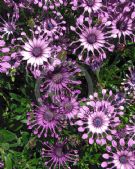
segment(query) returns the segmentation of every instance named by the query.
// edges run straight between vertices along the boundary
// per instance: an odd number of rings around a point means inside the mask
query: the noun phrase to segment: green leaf
[[[2,143],[1,146],[5,151],[9,149],[9,147],[10,147],[8,143]]]
[[[0,142],[2,143],[11,142],[17,139],[17,136],[13,133],[7,130],[3,129],[1,129],[0,132]]]
[[[12,155],[11,154],[7,154],[9,155],[5,156],[5,169],[12,169]]]

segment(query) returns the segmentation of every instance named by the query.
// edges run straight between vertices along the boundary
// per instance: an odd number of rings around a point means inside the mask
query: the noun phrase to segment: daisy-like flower
[[[126,94],[134,100],[135,98],[135,68],[134,67],[130,67],[129,70],[129,74],[126,74],[126,78],[122,80],[124,81],[121,83],[123,87]]]
[[[41,23],[41,27],[39,27],[38,26],[37,31],[42,32],[44,29],[44,33],[50,38],[57,39],[59,39],[60,36],[63,36],[66,30],[65,23],[66,25],[66,23],[63,18],[63,17],[60,12],[56,11],[53,10],[53,12],[52,10],[50,14],[48,9],[47,11],[46,9],[45,13],[46,15]]]
[[[16,23],[18,19],[19,15],[17,11],[12,13],[14,14],[11,16],[8,12],[7,16],[7,20],[3,20],[5,19],[0,16],[0,21],[1,19],[0,24],[0,33],[2,38],[6,36],[7,39],[10,39],[8,38],[16,32],[16,27],[17,27]]]
[[[9,47],[6,47],[6,44],[4,40],[0,40],[0,51],[2,52],[2,56],[0,56],[0,73],[8,73],[8,72],[11,67],[10,60],[12,59],[7,55],[9,55],[10,49]]]
[[[71,97],[64,97],[61,102],[60,105],[60,112],[67,118],[65,119],[70,119],[68,120],[73,119],[77,116],[77,112],[78,113],[80,108],[79,103],[77,100],[78,99],[74,96],[69,96]]]
[[[46,95],[46,97],[51,96],[61,97],[70,94],[72,94],[73,88],[74,90],[74,85],[78,85],[82,83],[79,80],[75,79],[77,74],[81,71],[79,67],[76,63],[76,62],[67,61],[63,61],[58,65],[55,66],[53,70],[48,70],[47,68],[43,74],[42,74],[40,78],[41,78],[40,89],[42,93]]]
[[[76,164],[79,159],[78,156],[78,151],[76,150],[71,150],[68,148],[68,144],[66,140],[62,142],[58,141],[54,144],[51,144],[44,142],[44,147],[46,147],[42,149],[42,158],[45,159],[45,158],[49,160],[46,163],[45,161],[45,166],[49,167],[49,169],[53,169],[52,168],[56,169],[58,167],[59,169],[62,168],[66,168],[71,169],[68,164],[71,163],[72,163]]]
[[[105,144],[108,140],[111,141],[112,139],[112,134],[113,136],[116,132],[116,128],[120,123],[119,115],[123,115],[123,111],[124,107],[123,107],[121,102],[117,101],[117,95],[113,95],[112,91],[109,92],[109,96],[104,88],[102,91],[103,98],[101,99],[99,98],[97,93],[94,93],[94,96],[90,95],[90,100],[88,101],[86,101],[87,106],[83,106],[78,114],[78,116],[79,120],[75,123],[79,126],[78,131],[83,133],[82,138],[85,139],[89,139],[89,144],[93,144],[95,142],[102,145]]]
[[[46,137],[47,137],[50,133],[52,137],[58,137],[57,130],[61,129],[60,128],[60,124],[61,116],[59,112],[57,107],[50,103],[51,104],[46,103],[45,105],[39,106],[33,105],[33,109],[32,112],[28,112],[27,115],[27,121],[28,129],[32,129],[33,133],[39,137],[40,138],[41,136]]]
[[[85,54],[86,52],[86,55],[84,59],[86,59],[92,55],[96,55],[98,54],[102,58],[106,58],[106,54],[105,52],[109,50],[109,51],[113,51],[114,47],[114,45],[110,44],[109,41],[111,37],[110,33],[108,33],[107,28],[109,28],[109,26],[105,26],[108,25],[110,25],[110,22],[105,23],[107,24],[105,25],[96,25],[92,26],[92,21],[90,18],[86,18],[87,26],[85,22],[84,24],[84,19],[82,15],[78,20],[77,23],[76,27],[71,26],[71,30],[75,32],[78,36],[78,40],[72,42],[71,45],[71,46],[76,44],[77,47],[74,47],[73,53],[77,53],[77,52],[81,51],[80,56],[79,54],[79,59],[82,60],[82,58]]]
[[[107,149],[107,153],[103,154],[103,158],[106,160],[100,165],[104,168],[111,169],[117,168],[115,169],[134,169],[135,163],[135,150],[133,148],[133,143],[132,143],[128,141],[128,144],[125,139],[120,139],[120,141],[119,142],[113,141],[112,142],[112,146],[108,146]]]
[[[28,40],[26,41],[22,40],[22,41],[24,44],[22,47],[21,45],[22,49],[20,53],[23,58],[22,59],[22,60],[26,60],[27,61],[27,65],[30,65],[31,69],[34,68],[34,70],[39,70],[41,66],[42,69],[45,65],[45,63],[48,63],[48,59],[51,58],[52,49],[51,49],[49,40],[47,40],[47,36],[46,38],[43,34],[34,34],[36,32],[33,32],[33,35],[32,39],[30,39],[24,34],[26,33],[22,34],[26,36],[23,36]]]
[[[116,18],[116,15],[114,20],[113,18],[112,25],[112,37],[116,38],[117,36],[120,42],[122,40],[123,43],[123,40],[125,44],[128,37],[130,39],[133,41],[134,41],[133,24],[133,19],[128,16],[124,16],[123,12],[122,14],[119,14]]]
[[[88,11],[89,16],[93,11],[95,13],[101,10],[101,8],[103,5],[102,0],[73,0],[71,1],[72,7],[73,10],[77,10],[79,8],[83,8],[83,14],[87,13]]]

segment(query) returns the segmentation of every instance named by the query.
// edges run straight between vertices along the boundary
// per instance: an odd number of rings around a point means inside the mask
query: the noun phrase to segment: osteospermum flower
[[[133,23],[133,19],[127,16],[124,16],[123,12],[122,14],[120,14],[116,17],[115,15],[115,19],[112,22],[112,37],[116,38],[117,36],[120,42],[122,39],[122,43],[124,41],[125,44],[128,37],[130,39],[133,41],[134,41],[134,35],[133,31],[134,31]]]
[[[89,16],[93,11],[94,13],[99,11],[103,5],[102,0],[73,0],[71,2],[73,11],[74,10],[78,10],[78,8],[83,8],[83,14],[87,13],[88,11]]]
[[[42,137],[47,137],[50,133],[52,137],[58,137],[57,130],[61,129],[60,128],[60,124],[61,116],[59,112],[57,107],[56,107],[52,104],[45,103],[47,104],[38,107],[34,105],[33,104],[33,108],[32,112],[28,112],[27,115],[27,121],[28,129],[32,129],[33,133],[39,137],[44,136]]]
[[[14,11],[12,17],[8,12],[7,17],[8,17],[7,20],[3,20],[5,19],[0,16],[1,21],[0,22],[0,32],[2,39],[5,35],[8,40],[10,36],[14,34],[16,30],[16,25],[17,27],[16,23],[18,19],[19,15],[17,11]]]
[[[46,95],[47,98],[50,95],[56,96],[57,97],[61,97],[66,95],[64,94],[72,94],[72,90],[74,89],[74,85],[78,85],[82,83],[80,81],[75,79],[77,74],[80,72],[80,69],[76,63],[76,62],[67,61],[63,61],[58,65],[55,66],[53,70],[48,70],[47,68],[43,74],[42,74],[40,78],[41,78],[41,82],[40,87],[41,92]]]
[[[129,74],[126,74],[126,78],[124,79],[123,80],[122,85],[124,89],[124,90],[128,96],[129,96],[134,99],[135,99],[135,68],[133,67],[131,68],[130,66],[129,70]]]
[[[23,58],[22,59],[22,60],[26,60],[27,61],[27,65],[30,65],[31,69],[34,68],[34,70],[39,70],[40,66],[42,69],[45,65],[45,63],[48,63],[48,59],[51,58],[52,48],[48,45],[50,45],[50,42],[46,39],[48,38],[43,36],[45,35],[41,34],[34,34],[36,32],[33,32],[33,37],[30,40],[25,34],[25,33],[23,34],[27,41],[22,40],[22,41],[24,44],[22,47],[21,45],[22,49],[20,53]]]
[[[84,22],[84,19],[82,15],[78,20],[77,23],[76,27],[71,26],[71,30],[75,32],[78,36],[78,40],[72,42],[71,45],[71,46],[76,44],[76,48],[74,45],[74,48],[73,53],[76,53],[80,51],[82,52],[79,55],[79,59],[82,59],[86,52],[86,55],[84,59],[86,59],[92,55],[97,55],[97,54],[102,58],[106,58],[106,53],[104,52],[108,51],[106,50],[113,51],[114,45],[111,45],[109,42],[109,41],[111,37],[110,33],[108,33],[107,28],[108,30],[108,26],[105,26],[110,24],[110,22],[106,23],[106,25],[98,25],[92,26],[92,21],[90,18],[86,18],[85,21],[87,22],[87,26]]]
[[[104,163],[103,161],[101,165],[103,168],[112,169],[114,168],[119,169],[134,169],[135,163],[135,150],[133,148],[133,143],[129,142],[127,144],[126,140],[122,139],[121,138],[119,142],[114,141],[112,142],[112,146],[108,146],[106,150],[107,150],[107,153],[103,154],[103,158],[105,159]]]
[[[102,91],[103,98],[101,99],[99,98],[97,93],[96,93],[92,96],[90,96],[90,101],[88,101],[86,102],[87,106],[83,106],[78,114],[78,116],[79,120],[75,123],[79,126],[78,131],[83,133],[82,138],[85,139],[89,139],[89,144],[93,144],[95,142],[98,144],[102,144],[100,145],[106,144],[106,141],[111,141],[112,139],[112,134],[113,136],[116,132],[116,128],[120,123],[119,115],[121,115],[124,113],[122,112],[123,108],[122,103],[117,100],[117,95],[113,95],[111,90],[109,93],[109,95],[107,95],[107,92],[104,88]]]
[[[79,107],[79,102],[78,102],[76,97],[74,96],[70,96],[72,97],[64,97],[61,102],[60,105],[60,110],[62,114],[67,118],[65,119],[70,119],[68,120],[73,119],[77,116],[77,114],[79,111],[80,105]]]
[[[41,25],[41,27],[39,27],[38,26],[37,31],[41,32],[40,31],[42,32],[44,29],[44,32],[46,35],[47,36],[50,38],[57,39],[59,39],[60,36],[63,36],[66,30],[65,23],[66,25],[66,23],[63,18],[63,17],[60,12],[56,11],[53,10],[53,12],[52,10],[50,14],[48,9],[47,11],[46,9],[45,13],[48,15],[44,16],[43,22],[42,20]]]
[[[78,151],[76,150],[71,150],[66,146],[68,145],[67,141],[63,141],[63,142],[58,141],[54,144],[49,144],[48,142],[44,142],[45,149],[44,147],[42,150],[42,158],[46,158],[46,161],[48,158],[48,161],[44,163],[45,165],[46,166],[50,168],[48,169],[52,169],[52,168],[56,169],[57,167],[60,168],[66,168],[64,167],[71,169],[68,164],[70,163],[74,163],[75,164],[78,160],[78,153],[77,155]]]

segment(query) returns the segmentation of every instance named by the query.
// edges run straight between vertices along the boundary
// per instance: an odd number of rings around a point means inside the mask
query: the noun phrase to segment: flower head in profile
[[[8,73],[8,72],[11,67],[10,61],[11,59],[9,55],[8,57],[10,50],[9,46],[8,48],[4,40],[0,40],[0,51],[2,52],[2,56],[0,56],[0,73]]]
[[[101,67],[104,60],[105,59],[101,57],[97,55],[98,56],[93,55],[92,56],[87,58],[85,61],[86,64],[89,65],[90,68],[94,71],[99,70],[97,69],[101,69],[99,68]]]
[[[39,137],[43,136],[44,137],[48,137],[46,136],[51,135],[53,137],[58,137],[57,130],[61,129],[60,128],[60,124],[61,116],[59,112],[58,107],[57,107],[50,103],[46,103],[45,105],[39,106],[33,105],[33,107],[32,112],[28,112],[27,115],[27,121],[28,129],[32,129],[33,133]]]
[[[126,73],[126,77],[127,78],[123,79],[122,85],[125,92],[128,96],[134,100],[135,98],[135,68],[134,67],[130,67],[129,69],[129,73],[127,75]]]
[[[79,126],[78,131],[83,133],[82,138],[85,139],[89,139],[89,144],[93,144],[95,142],[102,145],[107,143],[107,141],[111,141],[112,140],[112,136],[116,133],[116,128],[120,123],[120,121],[119,116],[123,114],[123,111],[124,107],[123,107],[121,102],[117,101],[117,95],[115,95],[111,92],[113,91],[109,91],[109,96],[105,89],[103,89],[102,92],[103,97],[101,99],[96,92],[94,95],[90,95],[90,100],[86,101],[86,105],[88,106],[82,106],[78,115],[79,120],[75,123]]]
[[[101,166],[104,168],[111,169],[115,168],[118,169],[134,169],[135,163],[135,150],[133,148],[133,143],[132,143],[128,141],[127,143],[126,139],[120,139],[118,142],[114,141],[112,141],[112,145],[107,147],[107,151],[104,155],[103,153],[103,157],[105,160],[106,161],[102,162]]]
[[[92,22],[91,18],[85,18],[82,16],[81,15],[77,21],[76,27],[71,26],[71,30],[75,32],[77,35],[77,40],[72,42],[71,44],[71,48],[74,45],[73,53],[78,53],[79,55],[79,59],[82,60],[86,60],[93,55],[95,56],[97,55],[101,57],[102,59],[106,58],[106,53],[109,49],[109,51],[113,51],[114,47],[109,41],[111,37],[111,35],[108,31],[110,23],[111,22],[107,22],[106,25],[98,24],[92,26]],[[84,22],[85,20],[85,24]]]
[[[44,148],[42,150],[42,158],[45,159],[46,159],[45,166],[46,166],[50,169],[52,168],[56,169],[57,167],[62,168],[67,168],[71,169],[68,164],[71,163],[75,163],[73,164],[77,163],[78,159],[79,159],[78,157],[77,150],[73,150],[69,148],[67,140],[66,140],[62,142],[61,143],[58,139],[55,144],[49,144],[48,142],[44,142]],[[48,158],[48,162],[47,160]]]
[[[78,85],[82,83],[80,81],[76,79],[76,75],[80,72],[80,68],[79,67],[76,63],[77,62],[66,61],[62,61],[61,63],[55,66],[53,70],[50,70],[46,69],[43,73],[40,78],[41,78],[41,82],[40,87],[41,92],[46,95],[47,98],[50,95],[52,95],[57,97],[61,97],[67,95],[72,94],[72,91],[73,93],[75,87],[73,86]]]
[[[131,116],[129,122],[130,123],[126,125],[127,134],[130,136],[130,139],[134,139],[135,141],[135,114],[134,114],[132,115]]]
[[[44,64],[48,64],[48,59],[51,58],[52,48],[50,46],[50,42],[44,34],[37,34],[34,32],[33,31],[33,36],[32,38],[28,38],[24,32],[23,36],[25,37],[26,41],[25,41],[21,39],[24,44],[24,45],[21,46],[22,49],[21,49],[20,53],[22,57],[22,60],[26,60],[27,62],[28,67],[30,64],[30,69],[33,70],[33,69],[35,70],[39,70],[41,68],[42,70],[44,66],[47,66]]]

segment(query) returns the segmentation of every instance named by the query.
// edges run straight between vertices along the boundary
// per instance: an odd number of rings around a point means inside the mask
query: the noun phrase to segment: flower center
[[[117,29],[119,29],[121,31],[126,31],[127,27],[127,23],[126,23],[123,21],[118,21],[116,25]]]
[[[86,0],[87,5],[90,7],[91,7],[95,4],[95,0]]]
[[[57,145],[54,151],[56,156],[58,157],[62,157],[64,153],[63,152],[63,146],[61,145]]]
[[[121,164],[125,164],[129,161],[128,160],[126,155],[121,155],[123,156],[120,156],[119,160]]]
[[[96,117],[93,121],[93,125],[97,128],[101,127],[103,123],[103,121],[101,117]]]
[[[32,53],[34,57],[40,57],[42,54],[42,48],[40,47],[35,47],[34,49],[33,47]]]
[[[53,24],[49,19],[46,23],[46,29],[50,31],[54,28],[54,25]]]
[[[87,42],[90,44],[94,44],[97,40],[97,36],[94,34],[89,34],[87,38]]]
[[[63,75],[59,73],[58,73],[54,75],[53,78],[53,82],[57,84],[61,83],[63,79]]]
[[[7,29],[9,32],[13,32],[14,30],[14,26],[10,23],[8,23]]]
[[[66,103],[64,107],[66,112],[71,112],[73,109],[73,105],[70,103]]]
[[[46,121],[50,121],[48,122],[52,121],[53,117],[54,119],[54,113],[50,111],[48,111],[44,113],[44,120]]]

